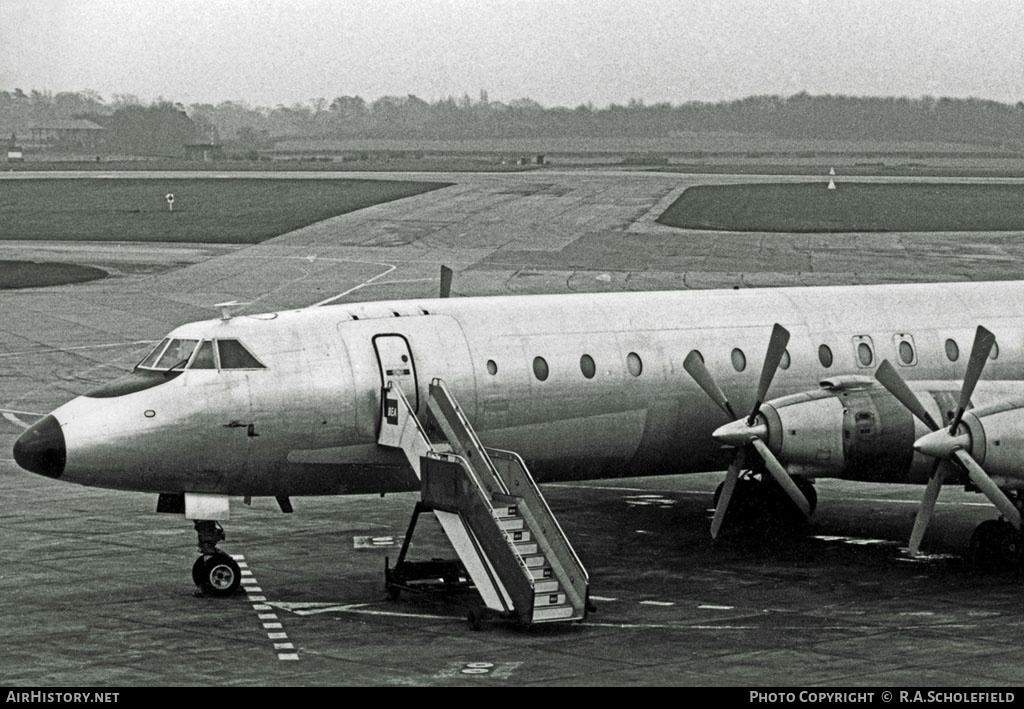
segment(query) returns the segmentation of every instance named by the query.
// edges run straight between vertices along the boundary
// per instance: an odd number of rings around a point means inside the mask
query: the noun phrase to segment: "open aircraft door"
[[[418,385],[415,366],[409,344],[404,335],[394,334],[380,334],[373,337],[373,342],[380,370],[382,386],[392,381],[402,390],[414,411],[419,411],[419,402]]]

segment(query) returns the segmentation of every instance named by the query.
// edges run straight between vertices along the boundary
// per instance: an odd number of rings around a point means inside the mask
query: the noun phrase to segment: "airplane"
[[[214,596],[237,589],[238,566],[218,548],[230,496],[273,496],[287,512],[293,496],[425,491],[413,454],[379,443],[399,408],[426,420],[440,386],[457,400],[456,410],[482,442],[461,457],[486,447],[513,451],[545,482],[723,470],[723,442],[733,450],[726,480],[736,482],[734,499],[778,499],[780,486],[805,517],[812,511],[813,479],[827,475],[853,480],[926,484],[933,477],[934,459],[912,448],[925,430],[910,411],[873,378],[880,360],[891,360],[936,412],[955,401],[958,382],[966,378],[967,359],[961,351],[982,321],[999,333],[1003,347],[993,347],[988,364],[991,380],[980,383],[971,395],[992,404],[1024,395],[1024,281],[447,298],[330,304],[290,311],[246,315],[223,310],[221,317],[175,327],[132,371],[59,407],[29,427],[14,444],[14,459],[23,469],[67,483],[159,494],[158,510],[183,513],[196,524],[200,551],[192,578]],[[738,392],[735,410],[754,412],[742,421],[739,441],[722,428],[721,410],[733,412],[692,377],[700,368],[726,391]],[[759,480],[739,479],[744,458],[758,457],[769,470]],[[1018,501],[1022,478],[1004,474],[1000,486]],[[769,383],[780,396],[761,405]],[[448,461],[444,453],[431,453],[438,466]],[[755,361],[767,349],[759,375]],[[758,456],[743,454],[749,443]]]

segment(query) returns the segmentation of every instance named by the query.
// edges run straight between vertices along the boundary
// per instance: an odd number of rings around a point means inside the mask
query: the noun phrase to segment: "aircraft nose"
[[[60,424],[54,416],[48,415],[35,423],[22,434],[14,444],[13,452],[14,458],[18,465],[28,471],[56,479],[64,473],[67,451],[64,437]]]

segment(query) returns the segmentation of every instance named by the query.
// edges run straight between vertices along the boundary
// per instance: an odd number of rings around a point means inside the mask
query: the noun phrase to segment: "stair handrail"
[[[495,506],[484,488],[480,483],[475,471],[465,458],[455,453],[436,451],[429,451],[425,457],[452,463],[457,463],[468,475],[472,483],[473,493],[483,504],[490,517],[489,521],[493,522]],[[529,571],[525,558],[508,535],[503,532],[497,536],[504,541],[504,547],[512,553],[518,564],[522,579],[526,581],[531,591],[535,590],[536,583]],[[475,537],[479,532],[474,528],[476,524],[470,524],[469,528]],[[475,522],[471,517],[469,522]],[[473,544],[479,544],[475,539]]]
[[[447,401],[451,403],[454,412],[473,445],[483,453],[482,459],[492,476],[500,493],[505,494],[511,494],[501,476],[487,455],[487,450],[478,437],[473,427],[466,417],[461,407],[442,378],[432,378],[431,386],[439,388],[443,393]]]
[[[540,504],[547,518],[557,531],[558,535],[570,554],[572,559],[583,575],[585,579],[589,581],[589,574],[554,514],[521,456],[517,452],[498,449],[487,449],[489,454],[497,454],[515,462],[523,473],[522,477],[530,487],[534,497]]]

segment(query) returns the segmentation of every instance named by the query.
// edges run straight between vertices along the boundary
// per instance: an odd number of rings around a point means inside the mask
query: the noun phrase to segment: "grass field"
[[[838,183],[836,190],[828,190],[826,181],[813,183],[700,186],[689,188],[656,220],[660,223],[681,228],[735,231],[785,232],[869,232],[892,231],[918,232],[939,231],[1024,231],[1024,186],[993,184],[908,184]]]
[[[148,179],[49,179],[4,181],[0,189],[0,240],[147,241],[253,244],[339,214],[448,186],[444,183],[322,179],[222,179],[186,178]],[[168,208],[166,194],[174,194],[173,211]]]

